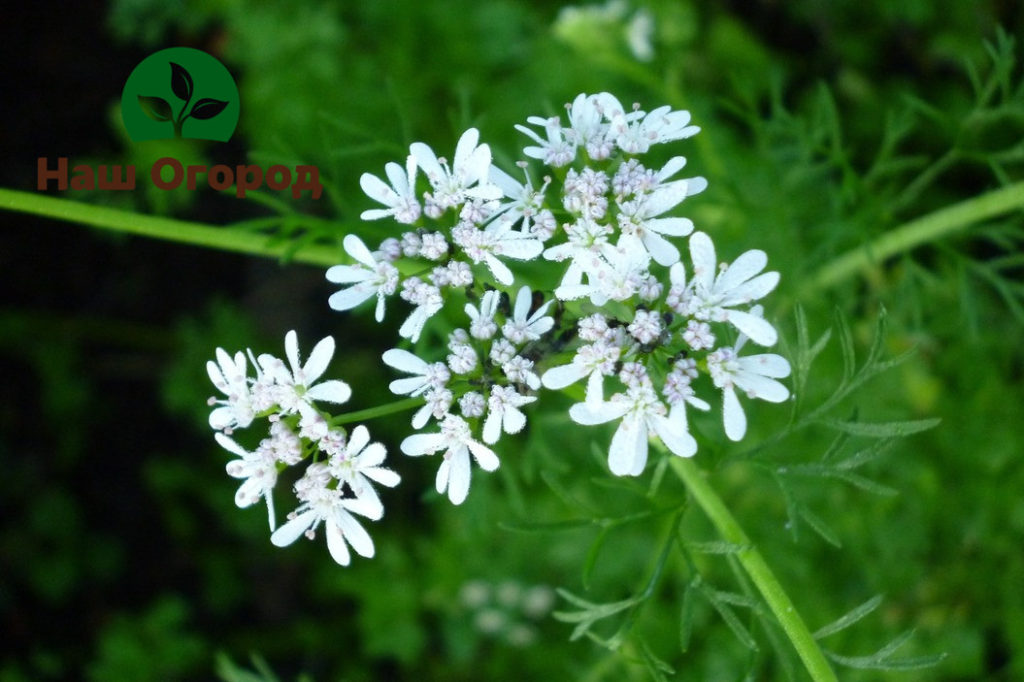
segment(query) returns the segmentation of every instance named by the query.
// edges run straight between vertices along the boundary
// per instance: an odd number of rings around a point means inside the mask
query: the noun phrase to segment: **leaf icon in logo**
[[[175,95],[187,103],[191,99],[193,92],[193,82],[192,78],[186,69],[177,63],[169,62],[171,69],[171,86]]]
[[[163,122],[172,120],[173,114],[169,103],[160,97],[146,96],[139,95],[138,99],[140,106],[145,114],[153,120]]]
[[[207,120],[213,118],[222,112],[228,104],[228,102],[209,98],[204,98],[197,101],[193,107],[189,115],[193,118],[203,120]]]

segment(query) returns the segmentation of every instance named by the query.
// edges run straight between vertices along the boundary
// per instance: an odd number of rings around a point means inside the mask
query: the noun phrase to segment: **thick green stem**
[[[743,548],[736,553],[737,558],[773,612],[813,680],[833,682],[837,679],[828,661],[790,599],[768,565],[723,502],[710,485],[692,459],[671,457],[671,466],[726,541]]]
[[[262,234],[236,229],[142,214],[29,192],[18,191],[0,188],[0,209],[15,211],[87,225],[103,229],[222,250],[260,256],[279,258],[285,255],[288,249],[288,243],[268,244],[268,237]],[[339,249],[323,246],[306,246],[289,255],[291,261],[327,267],[339,263]]]
[[[400,400],[375,407],[353,412],[342,414],[330,420],[333,425],[338,425],[376,418],[408,410],[423,405],[424,399],[420,397],[414,397]]]
[[[1024,208],[1024,182],[1019,182],[939,210],[907,223],[883,234],[872,242],[843,254],[820,268],[807,284],[808,292],[827,288],[892,256],[909,251],[919,245],[936,240],[960,229],[1014,209]]]

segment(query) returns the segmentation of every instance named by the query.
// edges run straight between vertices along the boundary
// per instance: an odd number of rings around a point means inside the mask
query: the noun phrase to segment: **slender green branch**
[[[400,412],[422,405],[425,400],[421,397],[416,397],[396,401],[375,407],[343,414],[331,419],[332,425],[339,425],[359,421],[363,421]]]
[[[8,210],[88,225],[102,229],[228,251],[280,259],[287,251],[290,244],[283,243],[268,245],[268,237],[263,234],[206,224],[148,215],[35,193],[0,188],[0,209]],[[330,266],[339,263],[339,248],[313,245],[301,248],[289,256],[292,261],[321,266]]]
[[[671,457],[671,466],[726,541],[743,548],[735,555],[776,617],[804,664],[812,679],[818,682],[835,682],[837,678],[819,646],[771,569],[699,469],[692,459]]]
[[[808,281],[807,290],[812,291],[827,288],[894,255],[906,252],[917,246],[943,237],[956,231],[1000,214],[1024,207],[1024,182],[1019,182],[939,210],[904,224],[882,235],[870,243],[847,252],[826,264]]]

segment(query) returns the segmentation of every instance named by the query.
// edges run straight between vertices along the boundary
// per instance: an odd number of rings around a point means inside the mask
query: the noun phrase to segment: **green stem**
[[[737,558],[776,617],[813,680],[835,682],[837,678],[819,646],[771,569],[720,498],[714,491],[692,459],[671,457],[671,466],[726,541],[743,548],[736,553]]]
[[[288,253],[289,243],[269,244],[267,235],[224,227],[147,215],[30,192],[25,192],[0,188],[0,209],[3,209],[87,225],[102,229],[227,251],[267,257],[280,258],[288,254],[291,261],[326,267],[340,263],[340,249],[326,246],[306,246],[293,253]]]
[[[330,420],[333,425],[339,425],[359,421],[363,421],[404,411],[422,405],[425,400],[421,397],[400,400],[375,407],[353,412],[342,414]]]
[[[1024,208],[1024,182],[1019,182],[939,210],[904,224],[882,235],[870,243],[852,250],[824,265],[809,281],[807,287],[809,291],[827,288],[894,255],[908,251],[921,244],[936,240],[965,227],[1017,208]]]

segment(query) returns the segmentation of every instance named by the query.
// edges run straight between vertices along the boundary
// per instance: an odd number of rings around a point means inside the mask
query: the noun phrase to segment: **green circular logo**
[[[225,142],[231,137],[237,125],[240,109],[238,89],[230,73],[217,59],[197,49],[182,47],[163,49],[151,55],[137,65],[125,83],[121,103],[122,118],[128,133],[133,141],[174,138],[204,139]]]

